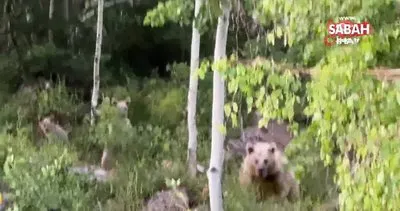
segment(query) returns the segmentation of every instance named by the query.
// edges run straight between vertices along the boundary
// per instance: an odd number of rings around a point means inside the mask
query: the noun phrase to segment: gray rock
[[[89,176],[89,179],[98,181],[103,182],[105,182],[109,180],[111,176],[110,173],[110,171],[107,171],[99,167],[93,166],[82,166],[78,167],[73,167],[68,170],[72,173],[81,174],[85,174]]]
[[[187,211],[189,208],[189,199],[187,191],[183,188],[179,188],[177,189],[165,190],[158,192],[148,201],[146,207],[142,210],[145,211]]]

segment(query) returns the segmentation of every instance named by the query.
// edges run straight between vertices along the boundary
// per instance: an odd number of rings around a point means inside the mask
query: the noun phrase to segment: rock
[[[204,173],[205,171],[205,167],[199,164],[197,164],[197,171],[201,173]]]
[[[112,172],[111,170],[109,171],[103,169],[99,167],[94,166],[90,165],[92,166],[89,166],[73,167],[68,170],[72,173],[80,174],[84,174],[89,175],[89,179],[98,181],[103,182],[109,181],[112,177]]]
[[[176,189],[164,190],[156,193],[153,197],[148,200],[146,207],[142,210],[145,211],[187,211],[189,208],[189,197],[187,191],[183,188],[178,188]]]

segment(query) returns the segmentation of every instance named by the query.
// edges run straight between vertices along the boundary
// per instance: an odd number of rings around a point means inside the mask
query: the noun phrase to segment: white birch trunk
[[[100,80],[100,66],[101,50],[102,44],[103,14],[103,10],[104,0],[98,0],[98,10],[96,40],[96,45],[94,59],[93,80],[93,86],[91,104],[91,125],[93,126],[95,123],[96,116],[96,112],[98,101],[99,96]],[[108,150],[105,146],[101,160],[101,166],[104,167],[104,165],[107,159],[109,152],[108,154]]]
[[[91,125],[94,125],[95,122],[96,112],[98,101],[99,96],[100,80],[100,63],[101,51],[102,41],[103,13],[103,0],[98,0],[98,12],[97,25],[96,42],[93,71],[93,86],[91,104]]]
[[[49,22],[51,23],[53,18],[54,8],[54,0],[50,0],[49,7]],[[53,34],[51,29],[49,29],[48,34],[48,36],[49,42],[53,42]],[[50,24],[49,26],[50,28],[52,24]]]
[[[224,142],[225,136],[220,129],[224,124],[224,112],[225,90],[225,86],[224,81],[217,69],[212,71],[214,71],[213,88],[212,120],[212,140],[210,164],[209,169],[207,174],[209,183],[209,189],[210,211],[223,211],[222,189],[222,185],[221,181],[222,177],[222,172],[224,153]],[[214,58],[214,63],[226,57],[226,48],[228,31],[230,10],[230,6],[226,1],[226,4],[220,4],[223,11],[222,15],[218,18],[218,22],[215,45]]]
[[[189,173],[191,177],[195,177],[197,172],[197,137],[196,114],[197,100],[198,82],[198,78],[196,72],[199,66],[200,37],[200,34],[193,21],[192,32],[191,51],[190,72],[190,76],[188,98],[188,133],[189,137],[188,142],[188,161]],[[195,0],[195,11],[194,13],[196,18],[200,10],[201,5],[203,0]]]

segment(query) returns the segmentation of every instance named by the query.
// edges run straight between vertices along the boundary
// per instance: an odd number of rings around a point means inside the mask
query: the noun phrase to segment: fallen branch
[[[396,81],[400,80],[400,69],[376,69],[372,70],[369,70],[369,74],[372,75],[374,75],[378,80],[389,81]]]
[[[400,79],[400,68],[393,68],[395,69],[380,67],[379,68],[373,69],[368,70],[366,74],[374,76],[379,80],[384,81],[399,81]],[[292,69],[289,67],[285,70],[296,74],[314,77],[318,74],[318,70],[314,68],[306,69]],[[253,66],[261,65],[262,63],[268,61],[264,58],[262,57],[256,57],[255,59],[247,60],[242,60],[238,62],[246,66]]]
[[[368,70],[366,74],[376,77],[376,79],[383,81],[391,82],[392,81],[400,81],[400,69],[379,68],[378,68],[376,69],[372,69]],[[311,75],[312,77],[314,76],[319,72],[314,69],[308,69],[310,70],[306,70],[298,71],[302,74],[304,74]]]

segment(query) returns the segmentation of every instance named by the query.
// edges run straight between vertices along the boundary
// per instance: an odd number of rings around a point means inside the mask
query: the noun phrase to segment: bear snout
[[[268,176],[268,172],[266,168],[262,168],[258,169],[258,175],[262,178],[266,178]]]

